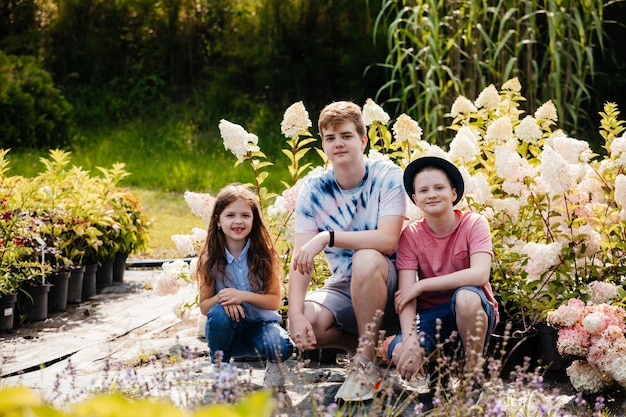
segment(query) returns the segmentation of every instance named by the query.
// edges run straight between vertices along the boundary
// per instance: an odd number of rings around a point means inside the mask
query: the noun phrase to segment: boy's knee
[[[476,293],[468,290],[466,291],[461,291],[456,295],[455,304],[454,308],[457,316],[468,317],[475,317],[479,311],[483,311],[482,302],[481,297]]]
[[[352,281],[367,280],[374,276],[386,277],[388,270],[388,265],[386,257],[376,250],[368,249],[362,249],[364,250],[359,250],[354,253],[352,259]]]

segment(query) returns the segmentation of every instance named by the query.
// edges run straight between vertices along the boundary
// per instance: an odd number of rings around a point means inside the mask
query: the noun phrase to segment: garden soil
[[[264,365],[259,361],[235,362],[238,371],[229,381],[227,371],[221,370],[218,384],[208,358],[206,343],[202,336],[202,324],[194,317],[182,321],[174,312],[175,296],[157,296],[151,288],[160,273],[160,269],[138,270],[127,270],[123,281],[107,287],[89,300],[69,305],[65,311],[50,314],[46,320],[18,325],[12,331],[0,332],[1,372],[0,388],[19,384],[30,387],[58,407],[80,401],[94,393],[115,390],[138,396],[164,397],[183,407],[191,408],[225,401],[229,396],[235,399],[263,387]],[[334,406],[334,395],[345,378],[348,362],[345,354],[339,352],[335,358],[321,362],[314,357],[304,361],[295,357],[286,362],[286,393],[276,395],[276,416],[324,416],[323,410]],[[545,376],[545,393],[556,387],[558,395],[547,397],[541,391],[521,393],[513,382],[504,382],[501,391],[503,395],[529,404],[512,404],[516,408],[532,410],[541,403],[546,403],[554,410],[567,410],[573,402],[574,393],[563,372]],[[385,406],[404,410],[394,415],[415,415],[415,407],[426,398],[427,382],[406,386],[389,372],[389,399]],[[347,415],[390,415],[381,411],[381,404],[370,401],[356,404],[341,404],[336,412]],[[624,415],[624,398],[610,398],[611,415]]]

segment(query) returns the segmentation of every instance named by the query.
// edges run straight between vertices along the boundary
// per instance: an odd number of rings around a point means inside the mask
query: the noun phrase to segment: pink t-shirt
[[[415,222],[406,227],[402,233],[398,244],[396,265],[398,270],[416,270],[420,279],[427,279],[469,268],[471,255],[482,252],[488,253],[493,257],[490,229],[488,223],[484,217],[474,212],[454,210],[460,220],[456,227],[449,233],[445,235],[437,235],[432,232],[424,219]],[[418,311],[440,305],[450,300],[454,290],[427,292],[417,298]],[[497,315],[497,303],[493,295],[491,285],[487,284],[483,288],[488,300],[493,304]]]

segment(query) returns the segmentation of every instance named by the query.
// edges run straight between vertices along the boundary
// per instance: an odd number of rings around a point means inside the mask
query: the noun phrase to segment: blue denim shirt
[[[247,259],[250,243],[249,239],[240,255],[237,259],[225,248],[227,262],[226,271],[229,273],[232,280],[216,280],[215,285],[216,293],[225,288],[234,288],[245,291],[252,291],[248,278],[249,269]],[[242,303],[245,310],[245,319],[251,321],[256,321],[277,322],[282,319],[277,310],[261,309],[249,303]],[[234,279],[234,286],[232,281]]]

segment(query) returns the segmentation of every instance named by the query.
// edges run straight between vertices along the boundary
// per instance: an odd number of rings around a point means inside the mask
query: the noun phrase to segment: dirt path
[[[229,395],[237,398],[261,387],[265,368],[261,362],[236,363],[238,374],[229,383],[223,369],[219,379],[209,365],[206,343],[199,335],[197,322],[193,320],[182,321],[173,313],[174,297],[158,297],[150,288],[160,270],[127,270],[124,283],[115,283],[88,301],[75,305],[40,322],[28,323],[10,332],[0,333],[2,386],[21,384],[30,387],[58,406],[78,401],[96,392],[106,391],[112,387],[133,395],[168,397],[180,406],[191,407],[220,401],[220,396]],[[313,402],[322,409],[334,406],[334,395],[345,377],[347,360],[341,353],[334,364],[306,363],[294,357],[287,362],[287,399],[281,396],[277,415],[311,416]],[[507,399],[510,408],[520,408],[525,400],[531,408],[545,402],[555,411],[565,409],[574,397],[566,378],[546,377],[545,392],[522,391],[512,382],[495,388]],[[394,415],[414,415],[414,409],[427,390],[426,383],[408,389],[392,377],[386,379],[389,395],[384,405],[403,411]],[[379,415],[381,404],[372,401],[349,406],[342,404],[344,415]],[[614,398],[611,405],[617,410],[614,415],[623,415],[624,405]],[[562,394],[545,397],[552,387],[558,387]]]

